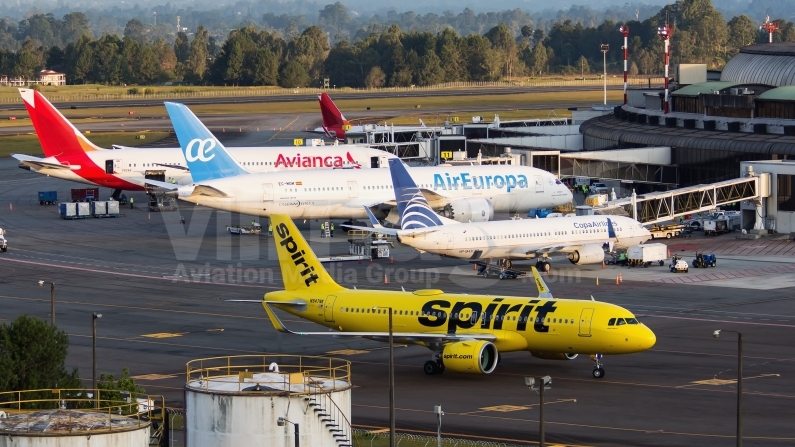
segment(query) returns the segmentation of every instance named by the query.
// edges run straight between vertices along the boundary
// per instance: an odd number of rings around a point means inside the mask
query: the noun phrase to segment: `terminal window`
[[[793,183],[794,175],[783,175],[779,174],[777,177],[777,193],[778,211],[795,212],[795,196],[793,196]]]

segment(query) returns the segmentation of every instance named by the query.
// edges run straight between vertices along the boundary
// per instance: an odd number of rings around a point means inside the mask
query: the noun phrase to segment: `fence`
[[[47,95],[48,100],[54,103],[63,102],[122,101],[147,99],[168,100],[176,100],[188,98],[199,98],[262,97],[318,94],[328,90],[317,88],[296,88],[292,89],[278,88],[244,88],[226,87],[215,90],[185,91],[177,91],[148,94],[105,94]],[[561,79],[539,79],[524,81],[466,82],[454,82],[428,86],[393,87],[385,88],[355,88],[333,89],[335,95],[365,93],[435,91],[447,89],[482,88],[512,88],[602,86],[605,82],[600,79],[567,80]],[[630,86],[662,85],[663,78],[647,78],[633,78],[628,81]],[[0,104],[22,103],[22,99],[18,96],[0,98]],[[607,84],[612,86],[623,85],[623,77],[607,78]],[[173,87],[174,90],[185,89],[190,89],[190,87]],[[156,87],[162,89],[171,87]]]
[[[358,442],[360,447],[389,447],[389,435],[388,430],[371,431],[360,429],[354,429],[354,435]],[[396,438],[395,443],[396,447],[437,447],[437,438],[432,436],[402,433],[396,433]],[[450,438],[442,437],[442,447],[521,447],[520,445],[487,441]]]

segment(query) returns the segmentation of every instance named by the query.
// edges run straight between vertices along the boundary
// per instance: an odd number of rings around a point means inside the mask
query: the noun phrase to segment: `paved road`
[[[573,267],[558,259],[548,282],[557,297],[594,298],[627,306],[657,333],[658,343],[650,352],[607,358],[605,379],[591,379],[591,363],[586,357],[567,362],[544,361],[523,353],[507,353],[494,375],[483,376],[454,374],[426,377],[421,369],[429,351],[416,346],[396,348],[397,429],[424,432],[435,431],[434,403],[444,406],[444,433],[533,444],[537,439],[538,397],[524,387],[523,376],[553,376],[553,388],[547,393],[547,441],[564,445],[633,446],[733,446],[734,429],[736,346],[734,333],[714,340],[713,329],[742,330],[745,338],[745,446],[782,446],[795,444],[795,428],[791,423],[795,378],[792,373],[795,356],[795,288],[771,274],[759,279],[770,287],[763,291],[733,287],[654,283],[649,280],[669,275],[663,269],[634,271],[619,268]],[[70,335],[69,368],[78,367],[83,378],[91,378],[90,313],[102,312],[98,327],[98,369],[116,373],[128,366],[141,383],[151,393],[164,393],[170,406],[181,407],[185,362],[197,358],[262,352],[338,356],[353,362],[353,424],[382,428],[388,425],[387,360],[385,345],[369,341],[298,337],[276,333],[258,305],[230,304],[225,299],[257,299],[282,283],[268,238],[227,236],[222,229],[228,222],[249,221],[249,217],[202,211],[186,205],[177,213],[151,214],[141,209],[125,209],[123,218],[74,221],[59,220],[55,207],[39,206],[35,199],[37,190],[57,189],[61,198],[75,185],[18,169],[14,160],[0,159],[0,227],[7,229],[11,250],[0,255],[0,322],[9,322],[22,313],[48,319],[50,291],[35,284],[40,279],[57,283],[57,324]],[[334,264],[332,272],[344,284],[383,289],[438,287],[448,291],[517,295],[535,293],[532,282],[488,280],[474,277],[464,262],[417,254],[405,248],[396,248],[395,263]],[[345,238],[317,239],[317,222],[309,222],[313,247],[320,253],[347,252]],[[789,269],[795,262],[793,257],[771,257],[763,262],[745,258],[709,271],[730,272],[742,263]],[[317,326],[283,315],[287,324],[296,329],[317,330]],[[623,272],[625,282],[617,287],[608,280]],[[390,284],[382,284],[385,269],[398,269],[389,272]],[[189,219],[185,227],[177,222],[179,213]],[[354,350],[341,355],[328,353],[347,349]],[[186,230],[200,237],[185,238]]]
[[[502,95],[510,95],[535,92],[563,92],[586,91],[601,91],[603,86],[580,86],[495,88],[453,89],[431,91],[423,90],[404,92],[395,92],[389,91],[348,94],[331,92],[336,97],[347,99],[380,99],[400,97],[424,97],[457,96]],[[218,97],[180,98],[179,102],[191,105],[202,104],[218,104],[292,102],[310,101],[317,100],[317,94],[296,94],[294,95],[277,95],[234,97]],[[163,99],[142,99],[58,103],[62,106],[82,108],[86,107],[97,108],[127,106],[136,107],[162,105]],[[16,104],[4,104],[0,106],[0,110],[22,110],[25,106],[21,103]],[[608,85],[608,90],[622,90],[624,86],[618,85]]]

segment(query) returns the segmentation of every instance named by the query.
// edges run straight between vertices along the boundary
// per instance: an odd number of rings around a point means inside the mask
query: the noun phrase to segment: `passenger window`
[[[615,324],[616,318],[611,318],[608,323],[608,326],[614,326]]]
[[[619,326],[626,324],[625,320],[622,318],[618,318],[617,321],[616,325]]]
[[[638,321],[634,318],[627,318],[626,320],[627,324],[638,324]]]

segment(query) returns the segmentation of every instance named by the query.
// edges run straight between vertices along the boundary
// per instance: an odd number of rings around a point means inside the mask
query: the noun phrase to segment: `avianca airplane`
[[[72,181],[117,189],[116,195],[123,190],[143,190],[146,177],[168,183],[172,180],[178,184],[187,184],[191,182],[190,173],[180,148],[121,148],[108,150],[97,147],[87,139],[38,91],[27,89],[19,89],[44,152],[45,158],[16,154],[12,156],[20,161],[20,167],[42,174]],[[230,152],[246,172],[268,172],[284,170],[299,170],[329,168],[367,168],[385,166],[386,159],[394,156],[383,151],[359,145],[333,145],[317,147],[303,147],[231,148]]]
[[[494,371],[499,361],[499,352],[527,351],[539,359],[572,360],[580,354],[590,355],[594,361],[593,378],[603,378],[605,373],[601,362],[603,355],[629,354],[649,350],[656,342],[655,334],[629,311],[616,305],[590,300],[554,299],[539,275],[533,271],[540,291],[538,298],[530,297],[447,293],[436,289],[410,291],[396,291],[349,289],[337,284],[323,267],[297,228],[287,215],[271,215],[277,252],[285,289],[265,294],[261,303],[275,328],[280,331],[294,334],[333,337],[360,337],[387,342],[390,335],[389,323],[398,330],[392,334],[397,343],[424,345],[432,351],[431,359],[424,364],[426,374],[437,374],[447,370],[461,373],[488,374]],[[326,327],[329,331],[307,332],[291,332],[272,310],[271,306]]]
[[[638,222],[633,219],[621,216],[586,216],[461,223],[439,216],[433,211],[402,163],[398,159],[389,161],[390,170],[400,218],[400,230],[382,228],[373,214],[369,216],[374,226],[370,231],[395,235],[399,242],[422,251],[455,258],[474,259],[498,259],[508,268],[512,259],[527,259],[540,257],[537,267],[545,270],[546,256],[551,253],[568,253],[568,259],[574,264],[587,264],[602,263],[604,259],[603,245],[608,244],[612,247],[625,248],[645,242],[651,238],[650,232]]]
[[[223,146],[184,105],[166,102],[166,107],[185,155],[194,183],[179,188],[159,185],[173,190],[180,199],[212,208],[251,215],[266,216],[273,214],[287,214],[294,218],[310,219],[321,218],[363,218],[367,215],[363,207],[374,208],[380,215],[394,206],[394,191],[385,170],[371,169],[353,172],[349,170],[333,170],[247,174],[227,152]],[[566,186],[550,173],[532,167],[501,165],[445,167],[444,166],[411,168],[412,176],[422,187],[422,192],[428,196],[434,209],[445,209],[455,218],[463,221],[492,219],[495,212],[512,212],[533,208],[550,208],[570,202],[573,196]]]
[[[323,121],[323,126],[314,130],[317,133],[323,133],[332,138],[343,141],[348,137],[359,137],[364,136],[367,132],[380,131],[392,131],[405,132],[409,131],[426,132],[435,132],[442,128],[427,127],[424,122],[420,120],[420,126],[397,126],[361,125],[353,125],[344,117],[342,113],[327,94],[324,92],[318,95],[319,102]]]

